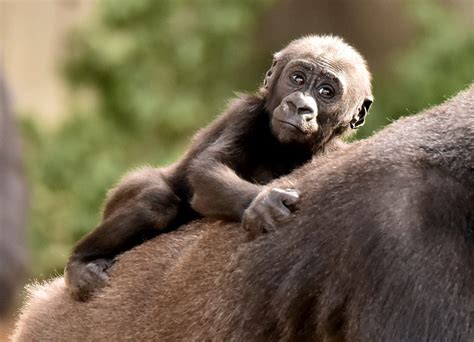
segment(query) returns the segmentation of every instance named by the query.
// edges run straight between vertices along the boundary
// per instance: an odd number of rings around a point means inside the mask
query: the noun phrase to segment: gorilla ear
[[[363,103],[361,107],[359,107],[358,112],[354,115],[352,120],[350,122],[350,126],[353,130],[361,126],[365,123],[365,118],[373,102],[373,99],[369,98],[368,98],[363,101]]]
[[[265,77],[263,83],[264,87],[266,88],[268,85],[271,78],[274,73],[275,70],[274,70],[277,63],[277,61],[275,57],[272,62],[272,64],[269,70],[266,72]]]

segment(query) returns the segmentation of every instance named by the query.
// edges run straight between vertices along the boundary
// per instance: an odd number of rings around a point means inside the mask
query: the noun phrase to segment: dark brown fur
[[[372,100],[370,78],[365,62],[358,53],[338,38],[313,36],[296,40],[283,50],[275,54],[275,60],[265,79],[265,84],[256,95],[244,95],[232,102],[227,111],[207,127],[197,134],[187,153],[176,163],[164,169],[146,168],[128,175],[109,195],[104,210],[102,223],[76,245],[66,269],[66,280],[74,297],[84,300],[108,281],[105,270],[115,256],[150,237],[173,229],[202,215],[241,221],[245,211],[267,183],[308,162],[313,156],[341,145],[341,136],[362,123]],[[284,204],[288,205],[297,201],[297,196],[284,190],[260,195],[259,204],[264,197],[266,205],[252,206],[245,227],[251,227],[256,218],[255,212],[265,212],[266,224],[258,225],[258,233],[265,230],[265,226],[273,226],[273,221],[288,215],[289,211]],[[333,98],[325,98],[319,93],[324,85],[331,85],[335,91]],[[301,86],[292,78],[295,73],[302,74],[305,81]]]
[[[474,85],[446,103],[412,117],[402,119],[370,138],[308,164],[284,179],[276,181],[269,186],[293,187],[301,192],[299,207],[276,232],[245,243],[245,234],[236,224],[205,220],[159,237],[124,254],[112,269],[111,284],[88,303],[77,303],[68,295],[62,278],[30,289],[30,296],[18,323],[14,341],[84,341],[88,340],[179,341],[457,341],[474,341]]]

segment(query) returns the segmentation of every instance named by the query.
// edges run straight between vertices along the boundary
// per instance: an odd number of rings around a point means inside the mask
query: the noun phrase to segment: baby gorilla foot
[[[104,259],[98,259],[87,263],[78,260],[70,261],[66,267],[65,272],[65,281],[70,292],[73,298],[80,301],[87,301],[98,290],[107,285],[109,277],[105,271],[112,265],[113,261]]]
[[[299,195],[297,191],[292,189],[285,189],[274,188],[264,190],[253,200],[249,207],[245,210],[242,221],[242,225],[249,233],[249,239],[253,239],[259,235],[277,230],[277,224],[290,215],[294,206],[299,200]]]

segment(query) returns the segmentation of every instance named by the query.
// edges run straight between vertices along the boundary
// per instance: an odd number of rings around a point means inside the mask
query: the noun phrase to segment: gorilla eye
[[[318,88],[318,92],[322,97],[327,98],[332,98],[335,94],[334,88],[327,84],[324,84]]]
[[[305,82],[305,78],[303,74],[299,72],[298,72],[291,74],[291,78],[294,83],[298,85],[303,85]]]

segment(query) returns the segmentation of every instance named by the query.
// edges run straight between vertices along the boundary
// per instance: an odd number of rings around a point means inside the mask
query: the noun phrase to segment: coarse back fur
[[[371,138],[329,155],[272,184],[281,187],[291,186],[302,192],[299,209],[275,232],[246,243],[244,233],[237,225],[209,220],[193,223],[175,232],[161,236],[124,254],[112,270],[110,285],[88,303],[77,303],[67,295],[62,278],[29,289],[29,297],[17,325],[14,341],[144,340],[289,341],[474,341],[474,86],[443,104],[411,117],[399,120]]]

